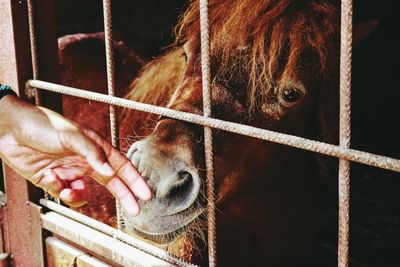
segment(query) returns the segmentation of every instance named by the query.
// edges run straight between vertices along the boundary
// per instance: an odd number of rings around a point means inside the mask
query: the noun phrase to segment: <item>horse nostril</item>
[[[189,195],[193,189],[194,185],[193,177],[192,176],[189,172],[185,171],[180,171],[178,174],[178,181],[171,185],[170,189],[166,195],[167,200],[168,199],[183,199]]]
[[[178,173],[179,181],[179,182],[183,183],[190,179],[192,179],[192,175],[189,172],[185,171],[181,171]]]
[[[133,158],[131,157],[139,150],[135,147],[131,147],[128,151],[126,155],[127,158],[129,159]]]

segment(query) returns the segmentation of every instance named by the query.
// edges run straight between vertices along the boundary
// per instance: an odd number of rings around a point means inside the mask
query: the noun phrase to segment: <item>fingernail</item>
[[[103,174],[107,176],[112,176],[114,175],[114,171],[110,164],[107,162],[105,162],[104,164],[103,162],[102,169],[104,173]]]
[[[72,191],[71,189],[67,188],[65,189],[63,189],[60,193],[59,195],[60,199],[64,200],[65,201],[71,201]]]
[[[136,216],[138,215],[140,211],[138,206],[137,204],[132,202],[132,203],[127,205],[123,205],[124,210],[126,211],[129,216]]]
[[[152,193],[148,185],[144,179],[144,178],[137,180],[134,186],[135,190],[136,193],[137,191],[137,196],[143,200],[147,200],[151,199],[152,195]]]

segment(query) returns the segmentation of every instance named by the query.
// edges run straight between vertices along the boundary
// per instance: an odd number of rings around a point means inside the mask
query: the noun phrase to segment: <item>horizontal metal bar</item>
[[[171,264],[174,266],[191,267],[196,267],[196,265],[187,262],[159,248],[148,243],[138,239],[112,227],[80,213],[56,203],[45,199],[41,199],[40,202],[42,205],[50,209],[71,219],[79,222],[79,224],[85,225],[94,229],[99,232],[111,237],[115,240],[121,241],[132,246],[136,249],[141,251],[147,254],[162,260]]]
[[[173,110],[166,108],[125,99],[88,91],[80,89],[37,80],[29,80],[27,84],[30,87],[59,93],[78,97],[109,104],[164,116],[209,127],[273,142],[298,148],[331,156],[349,160],[359,163],[390,170],[400,172],[400,160],[357,150],[337,146],[296,136],[276,132],[232,122],[225,121],[213,118],[210,118],[195,114]]]

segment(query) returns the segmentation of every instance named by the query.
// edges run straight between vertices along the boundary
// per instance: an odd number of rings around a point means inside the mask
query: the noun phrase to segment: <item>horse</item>
[[[337,1],[303,0],[264,0],[260,1],[242,0],[210,0],[209,5],[210,28],[212,117],[325,142],[335,142],[336,134],[337,108],[340,10]],[[222,266],[303,266],[312,253],[315,237],[318,206],[316,202],[321,168],[321,156],[294,148],[218,130],[213,130],[214,148],[218,261]],[[205,236],[207,201],[205,183],[204,143],[202,127],[177,120],[120,108],[120,143],[127,156],[147,180],[153,192],[153,198],[146,202],[140,201],[141,213],[132,218],[122,210],[123,224],[127,232],[150,241],[187,260],[207,265]],[[120,41],[115,40],[118,89],[116,94],[128,99],[201,115],[202,111],[202,92],[199,5],[198,0],[193,0],[189,5],[176,28],[176,41],[163,55],[149,61]],[[105,93],[106,89],[103,34],[85,34],[63,37],[59,42],[63,84]],[[107,105],[64,96],[64,115],[96,130],[104,136],[109,136],[108,113]],[[79,210],[109,224],[114,224],[115,209],[112,197],[106,190],[87,179],[93,188],[88,204]],[[374,25],[363,28],[362,37],[366,37]]]

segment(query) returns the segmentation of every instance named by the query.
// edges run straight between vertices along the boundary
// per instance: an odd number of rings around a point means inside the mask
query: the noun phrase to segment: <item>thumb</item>
[[[101,147],[84,134],[78,129],[77,131],[65,133],[61,134],[61,141],[64,147],[69,150],[81,156],[86,159],[90,166],[98,173],[103,176],[108,177],[114,177],[115,173],[111,166],[106,159],[105,153]]]

